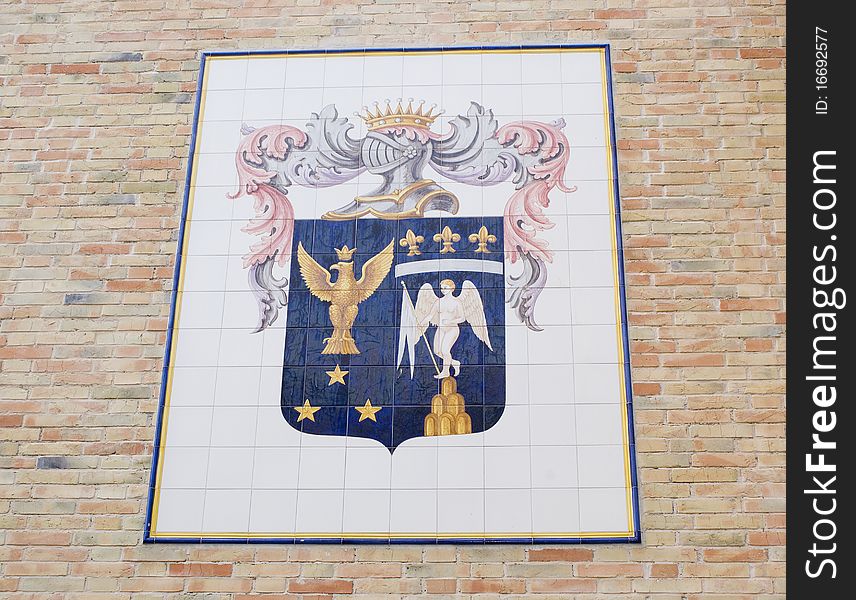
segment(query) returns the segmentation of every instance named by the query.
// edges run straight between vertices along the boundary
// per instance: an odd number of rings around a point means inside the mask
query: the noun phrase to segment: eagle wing
[[[390,270],[394,257],[394,239],[384,249],[365,263],[362,270],[362,274],[360,278],[356,283],[356,304],[364,301],[374,293],[386,277]]]
[[[333,293],[333,286],[330,272],[314,260],[299,241],[297,251],[297,258],[299,265],[301,275],[310,291],[312,295],[325,302],[332,302]]]
[[[491,351],[493,350],[491,344],[482,301],[478,289],[471,281],[467,280],[463,282],[461,292],[458,298],[461,303],[465,318],[470,325],[477,337],[486,344]]]

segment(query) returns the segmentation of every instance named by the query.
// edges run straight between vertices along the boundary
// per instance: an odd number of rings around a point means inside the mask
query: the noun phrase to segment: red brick
[[[353,581],[330,579],[303,579],[289,581],[288,588],[289,592],[304,594],[309,593],[348,594],[353,593]]]
[[[50,74],[94,74],[99,73],[101,67],[97,64],[87,63],[82,63],[78,64],[54,64],[50,65]]]

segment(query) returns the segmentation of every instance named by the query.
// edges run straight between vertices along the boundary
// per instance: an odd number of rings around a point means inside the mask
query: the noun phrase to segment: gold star
[[[296,422],[299,422],[305,419],[308,419],[315,422],[314,413],[318,411],[322,407],[312,407],[309,400],[307,399],[302,407],[294,407],[294,410],[298,412],[299,416]]]
[[[369,419],[377,423],[376,413],[382,409],[382,407],[373,407],[371,403],[370,399],[367,399],[365,405],[362,407],[354,407],[356,411],[360,412],[360,417],[358,422],[362,422],[364,420]]]
[[[332,385],[335,383],[345,384],[344,377],[350,372],[345,370],[341,370],[339,365],[337,364],[334,370],[330,371],[326,371],[326,374],[331,378],[327,386]]]

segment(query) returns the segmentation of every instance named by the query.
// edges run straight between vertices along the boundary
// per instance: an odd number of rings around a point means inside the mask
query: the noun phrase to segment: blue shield
[[[440,281],[453,280],[458,295],[467,280],[479,290],[492,349],[480,340],[469,323],[462,323],[452,352],[462,365],[454,380],[472,426],[466,430],[476,434],[492,427],[501,417],[505,403],[505,336],[503,226],[501,217],[473,218],[420,218],[397,220],[363,219],[354,221],[300,220],[295,222],[294,249],[300,243],[316,262],[327,269],[338,261],[336,248],[356,248],[353,258],[355,278],[359,279],[365,263],[394,241],[395,253],[392,267],[376,291],[361,303],[350,331],[359,354],[323,354],[326,339],[332,334],[330,306],[310,293],[296,259],[292,259],[282,380],[281,407],[285,420],[300,432],[315,435],[364,437],[377,440],[391,451],[408,439],[426,435],[426,417],[437,411],[439,393],[446,391],[437,376],[443,361],[430,351],[436,330],[433,326],[416,339],[412,369],[408,349],[400,353],[402,309],[406,310],[405,292],[415,305],[420,287],[430,283],[435,294],[440,296]]]

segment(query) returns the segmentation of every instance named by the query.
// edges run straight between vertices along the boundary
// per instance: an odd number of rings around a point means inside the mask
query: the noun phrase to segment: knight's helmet
[[[368,132],[362,143],[360,154],[361,162],[369,172],[381,176],[383,180],[379,186],[370,193],[356,197],[353,203],[324,215],[328,219],[349,219],[371,214],[380,218],[396,219],[423,215],[426,210],[440,210],[455,214],[458,209],[458,200],[455,195],[440,186],[432,180],[423,178],[423,172],[432,155],[432,136],[429,127],[442,112],[434,112],[434,105],[424,111],[424,101],[414,108],[413,100],[409,99],[405,107],[400,98],[394,107],[387,99],[385,109],[375,102],[373,111],[364,106],[364,114],[358,114],[367,124]]]

